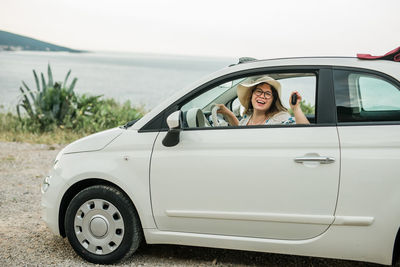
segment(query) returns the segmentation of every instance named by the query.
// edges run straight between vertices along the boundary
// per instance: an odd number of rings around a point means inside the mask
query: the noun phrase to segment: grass
[[[55,144],[67,144],[73,141],[90,134],[90,133],[84,134],[86,133],[76,133],[70,130],[57,129],[51,132],[36,133],[26,132],[8,131],[0,130],[0,141],[5,142],[22,142],[36,144],[46,144],[50,145]]]
[[[0,113],[0,141],[7,142],[21,142],[37,144],[46,144],[50,145],[57,144],[67,144],[90,134],[122,125],[131,120],[139,118],[146,112],[143,107],[132,107],[129,101],[121,105],[112,99],[108,99],[95,102],[94,111],[93,115],[80,115],[74,120],[74,124],[67,125],[54,123],[50,123],[46,125],[45,130],[37,121],[27,116],[23,116],[21,119],[16,115],[10,112],[4,113]]]
[[[30,131],[25,124],[18,119],[18,117],[11,113],[0,113],[0,141],[7,142],[22,142],[40,144],[46,144],[50,145],[55,144],[67,144],[71,142],[87,135],[91,134],[91,132],[79,131],[79,132],[68,129],[56,128],[51,131],[42,132],[38,131]]]

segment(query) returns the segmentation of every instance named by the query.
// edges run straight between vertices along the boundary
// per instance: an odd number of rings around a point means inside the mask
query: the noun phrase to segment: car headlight
[[[41,188],[41,192],[44,193],[47,191],[50,185],[50,181],[52,177],[51,175],[47,175],[43,180]],[[57,155],[54,161],[53,166],[53,170],[57,169],[59,162],[63,154],[64,149],[57,154]],[[52,173],[51,171],[50,174]]]
[[[48,189],[50,185],[50,178],[51,178],[50,176],[46,176],[43,181],[41,189],[42,194],[44,194]]]
[[[65,148],[61,150],[57,155],[54,161],[53,165],[53,169],[57,169],[56,168],[61,158],[64,153],[63,153],[65,149]]]

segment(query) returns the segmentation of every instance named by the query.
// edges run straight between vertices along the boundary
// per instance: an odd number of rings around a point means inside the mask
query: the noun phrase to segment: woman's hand
[[[219,110],[218,108],[217,113],[224,115],[229,116],[231,112],[232,114],[234,113],[230,111],[225,105],[221,104],[217,104],[215,105],[219,107]]]
[[[238,126],[239,122],[238,120],[232,111],[228,109],[225,105],[221,104],[216,104],[219,108],[217,111],[217,113],[222,114],[228,121],[231,126]]]
[[[296,124],[310,124],[310,123],[306,117],[301,109],[300,103],[301,103],[302,98],[300,94],[297,91],[293,91],[291,95],[290,94],[289,103],[291,108],[294,114],[296,122]],[[293,105],[291,102],[292,97],[295,93],[297,96],[297,100],[295,104]]]
[[[297,92],[299,91],[293,91],[290,96],[289,101],[290,108],[294,111],[293,112],[300,109],[301,110],[300,104],[302,99],[301,95]],[[293,105],[291,100],[293,95],[297,95],[297,99],[296,104]]]

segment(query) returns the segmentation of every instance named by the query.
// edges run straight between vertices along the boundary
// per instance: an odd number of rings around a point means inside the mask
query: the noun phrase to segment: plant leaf
[[[42,88],[43,93],[45,93],[47,88],[46,82],[44,76],[42,72],[41,74]]]
[[[24,107],[24,108],[28,114],[32,119],[34,118],[34,114],[32,106],[25,92],[22,87],[20,87],[20,91],[23,93],[23,97],[24,99],[22,101],[22,107]]]
[[[64,80],[63,86],[61,87],[67,88],[67,81],[70,75],[71,71],[72,70],[69,70]]]
[[[27,89],[27,91],[30,95],[32,100],[35,101],[35,97],[33,93],[30,89],[23,80],[22,82],[23,86]]]
[[[69,93],[72,93],[76,83],[78,79],[76,78],[74,78],[69,88]]]
[[[18,104],[16,107],[17,113],[19,120],[22,120],[20,113],[20,108],[21,104]]]
[[[48,86],[51,87],[52,87],[53,83],[53,77],[51,69],[50,64],[48,64],[48,80],[49,78],[48,82]]]
[[[37,74],[35,70],[33,70],[34,77],[37,89],[38,93],[40,91],[40,87],[39,80]]]

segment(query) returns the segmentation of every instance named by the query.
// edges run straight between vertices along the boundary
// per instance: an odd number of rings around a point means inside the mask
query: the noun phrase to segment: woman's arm
[[[231,126],[237,126],[239,125],[239,121],[236,117],[233,112],[228,109],[225,105],[221,104],[217,104],[217,106],[220,108],[217,111],[217,113],[224,115],[224,116],[228,121]]]
[[[297,96],[297,101],[295,105],[292,104],[290,100],[289,101],[290,106],[293,111],[295,117],[296,123],[297,124],[310,124],[309,120],[306,117],[302,111],[300,105],[300,103],[302,99],[301,95],[296,91],[293,91],[290,97],[291,100],[293,94],[296,94]]]

